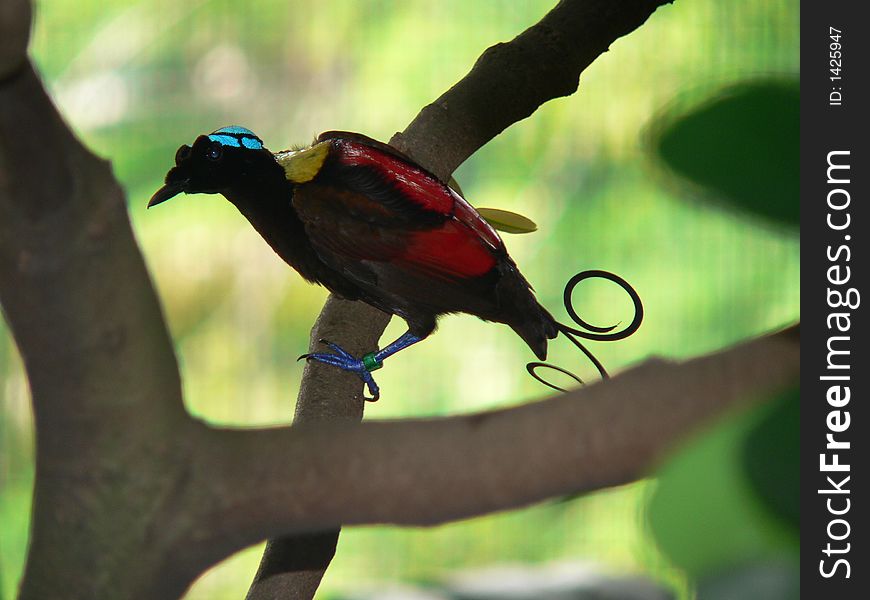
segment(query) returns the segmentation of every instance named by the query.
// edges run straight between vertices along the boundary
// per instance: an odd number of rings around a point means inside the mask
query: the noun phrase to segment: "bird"
[[[408,330],[389,345],[357,358],[329,340],[319,340],[332,352],[313,352],[300,356],[358,374],[374,401],[381,395],[372,373],[383,366],[383,360],[429,336],[436,328],[439,316],[462,312],[511,327],[541,361],[546,359],[548,341],[558,336],[559,324],[535,298],[531,285],[521,273],[494,227],[449,185],[393,147],[358,133],[331,131],[319,135],[310,145],[273,153],[265,147],[261,138],[245,127],[233,125],[197,137],[191,145],[182,145],[175,154],[175,165],[167,172],[164,185],[148,201],[149,209],[182,193],[221,194],[236,207],[274,251],[306,280],[321,285],[341,298],[361,301],[407,322]]]

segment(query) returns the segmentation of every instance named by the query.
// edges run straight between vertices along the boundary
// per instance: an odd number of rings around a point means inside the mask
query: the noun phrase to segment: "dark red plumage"
[[[357,137],[351,139],[337,132],[317,139],[331,143],[329,156],[316,178],[295,188],[293,204],[312,243],[332,266],[342,270],[363,292],[361,299],[406,319],[413,334],[423,338],[434,329],[436,315],[452,312],[464,312],[511,325],[542,359],[546,353],[546,340],[556,336],[555,322],[537,302],[497,233],[461,196],[419,166],[376,143]]]
[[[411,268],[415,265],[458,277],[481,276],[495,266],[495,254],[504,251],[504,245],[495,230],[457,193],[418,166],[385,151],[381,147],[338,138],[330,138],[334,147],[330,154],[339,165],[378,173],[385,191],[391,187],[399,202],[409,202],[422,210],[446,217],[438,227],[412,233],[396,259],[405,263]]]

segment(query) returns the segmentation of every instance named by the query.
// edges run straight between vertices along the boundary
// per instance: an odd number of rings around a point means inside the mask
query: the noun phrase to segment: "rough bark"
[[[180,380],[171,343],[153,288],[130,228],[122,193],[107,163],[94,157],[76,141],[52,106],[32,68],[26,66],[4,80],[0,88],[0,299],[26,369],[30,385],[36,430],[36,478],[30,550],[22,591],[23,598],[88,597],[86,590],[101,590],[100,580],[113,583],[123,573],[148,578],[146,563],[156,557],[138,552],[144,542],[153,536],[166,499],[183,476],[187,429],[193,425],[182,404]]]
[[[339,534],[338,527],[308,534],[270,539],[266,546],[261,562],[247,595],[247,600],[296,599],[313,598],[325,571],[334,556]],[[305,366],[293,423],[304,424],[331,421],[359,422],[362,418],[364,404],[363,391],[357,376],[346,373],[336,373],[334,369],[312,361]],[[314,352],[319,339],[330,339],[358,356],[374,349],[389,320],[387,315],[363,303],[346,301],[330,295],[312,330],[308,350]]]

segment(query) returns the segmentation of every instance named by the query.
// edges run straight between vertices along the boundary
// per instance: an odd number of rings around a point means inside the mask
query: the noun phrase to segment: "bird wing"
[[[314,247],[332,264],[341,263],[345,270],[352,268],[352,261],[365,261],[369,269],[377,270],[378,263],[444,279],[464,279],[483,275],[495,266],[497,256],[505,252],[503,243],[493,228],[459,195],[432,175],[399,153],[389,150],[382,144],[357,135],[350,138],[330,133],[320,137],[314,147],[328,142],[329,153],[317,175],[309,182],[295,187],[293,204]]]
[[[536,223],[524,215],[502,209],[488,208],[475,208],[474,212],[481,217],[493,228],[499,231],[515,234],[530,233],[537,230]],[[424,170],[416,164],[412,158],[391,146],[358,133],[339,131],[327,131],[318,136],[311,148],[318,148],[321,143],[334,139],[349,140],[374,149]],[[446,184],[462,198],[462,193],[456,180],[452,177]],[[429,174],[433,179],[436,176]]]
[[[413,159],[396,148],[362,134],[353,132],[335,130],[331,130],[320,134],[315,141],[315,145],[320,142],[332,140],[341,140],[347,142],[352,142],[360,145],[367,146],[378,151],[383,154],[389,155],[399,159],[407,163],[417,166]],[[423,168],[418,166],[419,170],[424,170]]]

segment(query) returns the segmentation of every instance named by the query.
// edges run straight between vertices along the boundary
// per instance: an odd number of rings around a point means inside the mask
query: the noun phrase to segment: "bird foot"
[[[370,372],[382,367],[383,363],[377,360],[374,353],[369,353],[358,359],[336,344],[323,339],[318,341],[329,347],[335,353],[309,353],[301,355],[298,360],[312,360],[338,367],[343,370],[357,374],[367,387],[372,398],[364,398],[369,401],[377,401],[379,397],[379,389]]]

